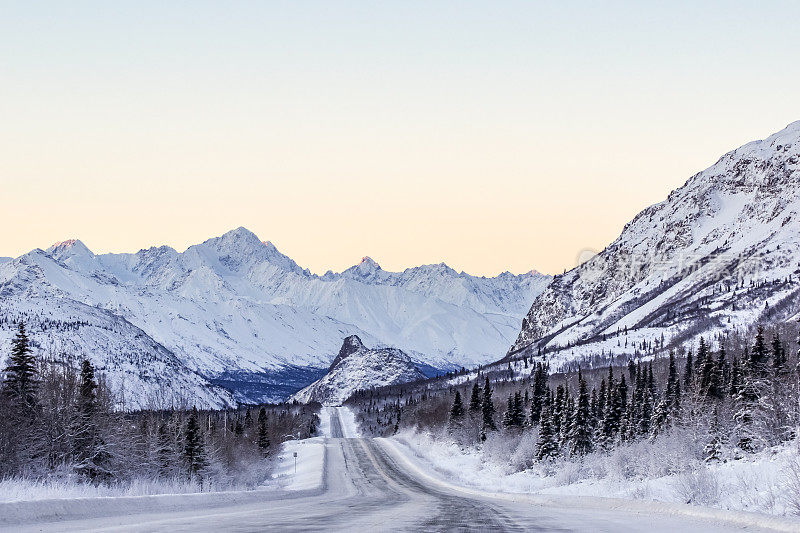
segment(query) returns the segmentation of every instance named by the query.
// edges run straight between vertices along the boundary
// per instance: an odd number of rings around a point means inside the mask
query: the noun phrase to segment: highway
[[[177,532],[346,531],[369,533],[380,531],[435,531],[561,532],[572,531],[615,532],[638,531],[700,532],[745,531],[717,522],[702,521],[677,515],[639,513],[615,510],[593,510],[567,505],[555,507],[532,504],[528,501],[467,494],[414,473],[379,440],[345,437],[339,410],[329,409],[322,413],[330,415],[329,436],[325,442],[324,476],[321,488],[292,493],[285,491],[257,491],[252,501],[215,505],[203,505],[166,512],[131,512],[117,515],[29,524],[20,524],[8,530],[24,532],[29,531]],[[758,531],[750,526],[746,531]]]

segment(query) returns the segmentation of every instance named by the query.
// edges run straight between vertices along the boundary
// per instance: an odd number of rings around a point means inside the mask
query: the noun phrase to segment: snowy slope
[[[399,350],[391,348],[367,349],[358,336],[353,335],[345,339],[327,374],[317,381],[293,395],[290,399],[305,403],[315,401],[328,405],[340,405],[356,391],[424,379],[425,375],[415,367],[408,355]]]
[[[644,210],[626,225],[621,235],[599,254],[578,267],[558,277],[535,299],[509,355],[538,354],[540,347],[558,353],[554,356],[564,360],[605,352],[633,354],[642,350],[642,341],[664,340],[664,345],[690,343],[700,334],[706,335],[726,329],[743,328],[759,321],[787,320],[798,315],[800,257],[800,122],[796,122],[764,140],[752,142],[724,155],[716,164],[689,179],[685,185],[671,193],[667,199]]]
[[[10,353],[11,341],[17,332],[16,321],[24,321],[34,349],[42,358],[79,368],[83,359],[89,359],[116,393],[117,407],[122,410],[150,408],[157,409],[196,405],[208,408],[220,408],[235,405],[234,397],[229,391],[212,385],[206,379],[190,369],[173,353],[123,318],[110,312],[64,298],[44,298],[18,299],[13,297],[0,300],[0,353]]]
[[[522,314],[551,278],[537,274],[503,275],[493,278],[473,277],[441,265],[422,266],[399,273],[385,272],[371,260],[339,274],[314,275],[242,227],[179,252],[167,246],[154,247],[131,254],[94,254],[80,241],[71,239],[0,264],[0,295],[5,312],[13,314],[17,302],[25,302],[28,308],[45,310],[55,301],[70,301],[101,310],[130,323],[174,355],[191,372],[234,389],[239,400],[279,399],[316,379],[319,369],[327,368],[343,337],[356,334],[372,345],[396,346],[411,354],[416,361],[439,368],[482,363],[496,358],[515,337]],[[70,318],[80,320],[82,311],[76,311]]]

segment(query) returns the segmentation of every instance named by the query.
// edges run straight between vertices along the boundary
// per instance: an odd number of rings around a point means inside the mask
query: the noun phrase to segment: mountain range
[[[533,272],[520,275],[504,274],[489,278],[459,273],[444,264],[427,265],[389,273],[368,257],[343,272],[314,275],[248,230],[242,227],[179,252],[165,245],[124,254],[95,254],[79,240],[67,240],[0,263],[0,358],[6,354],[17,321],[23,319],[43,356],[71,363],[88,356],[123,398],[128,408],[192,401],[208,406],[229,405],[235,401],[254,402],[282,399],[324,375],[344,338],[355,334],[372,346],[402,348],[426,373],[494,361],[515,337],[522,317],[535,297],[552,278]]]

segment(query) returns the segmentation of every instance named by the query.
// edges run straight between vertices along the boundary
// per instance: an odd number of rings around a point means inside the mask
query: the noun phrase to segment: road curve
[[[292,494],[264,491],[262,499],[213,508],[200,507],[169,512],[148,512],[108,517],[22,525],[17,525],[13,531],[93,531],[116,532],[142,531],[165,532],[229,531],[234,532],[281,531],[354,531],[370,533],[377,531],[496,531],[500,532],[531,531],[554,532],[579,531],[607,532],[644,531],[653,532],[698,531],[707,532],[738,531],[728,526],[669,515],[646,515],[629,512],[588,510],[577,508],[555,508],[464,494],[421,478],[407,469],[376,440],[345,437],[338,410],[326,410],[331,413],[330,436],[326,443],[323,489]]]

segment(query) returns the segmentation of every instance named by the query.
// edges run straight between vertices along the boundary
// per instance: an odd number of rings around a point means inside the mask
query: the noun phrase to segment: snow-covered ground
[[[289,441],[285,443],[281,452],[276,460],[276,464],[271,479],[265,483],[265,487],[278,487],[282,489],[291,491],[316,489],[321,487],[323,483],[323,477],[325,454],[325,437],[314,437],[316,438]]]
[[[644,450],[634,447],[622,448],[611,453],[601,465],[597,460],[578,463],[565,461],[546,466],[539,465],[520,471],[513,464],[517,459],[511,450],[507,456],[499,452],[467,448],[435,438],[427,433],[405,432],[387,440],[393,448],[422,470],[460,486],[482,491],[562,496],[596,497],[695,505],[720,509],[795,516],[800,512],[800,459],[796,443],[768,450],[752,458],[713,464],[699,462],[684,472],[660,475],[655,463],[668,463],[669,459],[662,456],[653,458],[652,476],[641,475]],[[530,441],[530,447],[535,449],[535,443]],[[800,518],[796,525],[800,531]]]
[[[360,438],[361,436],[355,417],[355,413],[350,408],[345,406],[335,408],[339,414],[343,433],[345,438]]]
[[[65,477],[52,480],[0,479],[0,513],[9,507],[5,504],[16,502],[31,502],[45,500],[61,500],[99,498],[117,498],[178,495],[202,493],[224,493],[249,492],[254,489],[245,485],[220,488],[182,479],[168,479],[164,480],[138,479],[119,485],[98,485],[82,482],[74,478]],[[267,478],[258,486],[258,490],[281,490],[296,491],[317,489],[321,487],[325,453],[325,436],[308,439],[288,441],[284,443],[280,451],[273,459],[264,461],[255,468]],[[320,434],[329,435],[330,417],[323,417]],[[295,453],[297,453],[297,468],[295,472]]]

